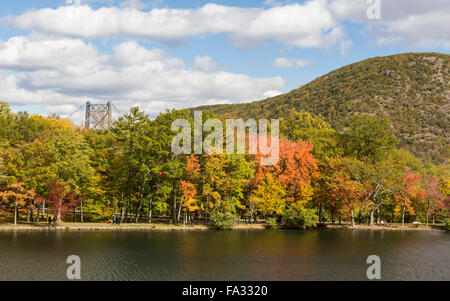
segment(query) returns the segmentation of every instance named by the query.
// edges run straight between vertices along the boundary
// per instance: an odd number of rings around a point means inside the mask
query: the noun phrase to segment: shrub
[[[444,218],[444,228],[448,231],[450,231],[450,218],[446,218],[445,220]]]
[[[276,218],[268,218],[265,224],[265,228],[268,229],[272,229],[276,228],[277,224]]]
[[[289,208],[284,211],[283,215],[282,220],[283,227],[290,229],[304,229],[308,227],[313,228],[317,226],[318,221],[318,217],[315,213],[315,209],[308,209],[302,208],[297,211],[292,208]]]
[[[300,212],[300,218],[303,224],[303,227],[307,227],[314,228],[317,226],[318,220],[318,216],[316,215],[316,211],[313,209],[302,209]]]
[[[236,219],[235,215],[228,211],[224,212],[221,212],[216,210],[211,212],[210,216],[210,220],[212,228],[218,230],[230,230],[232,229]]]
[[[299,221],[297,216],[297,212],[293,209],[292,208],[288,208],[283,212],[282,221],[281,221],[284,228],[299,228]]]

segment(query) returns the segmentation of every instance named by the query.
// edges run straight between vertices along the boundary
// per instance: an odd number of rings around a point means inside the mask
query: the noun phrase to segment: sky
[[[78,124],[83,121],[83,105],[87,100],[97,104],[112,101],[119,112],[127,112],[131,106],[138,106],[152,117],[167,109],[184,108],[208,104],[249,102],[285,93],[337,68],[372,57],[407,52],[431,52],[450,53],[450,0],[311,0],[307,1],[279,0],[225,0],[219,1],[175,0],[16,0],[12,1],[0,1],[0,101],[9,103],[13,110],[47,115],[54,114],[70,118]]]

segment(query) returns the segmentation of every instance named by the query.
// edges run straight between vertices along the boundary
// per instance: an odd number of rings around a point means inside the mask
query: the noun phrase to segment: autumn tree
[[[285,139],[280,139],[279,144],[279,160],[275,165],[261,166],[260,162],[261,156],[257,156],[258,168],[259,169],[258,174],[262,174],[271,173],[278,178],[283,187],[286,191],[287,195],[286,195],[288,203],[295,203],[304,206],[312,199],[313,191],[311,184],[312,180],[318,177],[320,174],[318,170],[318,160],[311,154],[314,147],[311,143],[300,140],[295,143]]]
[[[187,161],[185,169],[185,173],[183,177],[185,180],[181,182],[182,202],[182,206],[184,209],[184,224],[186,224],[188,216],[191,219],[191,213],[199,210],[200,208],[198,191],[197,190],[201,175],[200,174],[200,165],[197,157],[193,154],[192,154],[186,158]]]
[[[444,204],[444,200],[445,196],[441,192],[441,188],[436,178],[431,175],[427,173],[427,174],[423,175],[421,179],[425,202],[426,200],[426,227],[429,223],[429,216],[431,212],[435,212],[439,209],[445,208]]]
[[[322,197],[325,197],[327,202],[331,205],[335,213],[342,213],[349,212],[351,225],[354,226],[354,215],[355,209],[359,209],[363,206],[365,190],[363,185],[351,176],[350,167],[345,159],[339,158],[334,158],[329,161],[327,166],[326,171],[323,175],[324,179],[324,184]]]
[[[416,215],[413,204],[414,198],[417,197],[420,191],[418,185],[417,185],[420,179],[420,175],[409,171],[404,174],[402,178],[401,187],[399,193],[394,195],[397,205],[395,210],[397,212],[401,211],[401,216],[402,226],[404,226],[405,216],[406,211],[411,215]]]
[[[33,200],[36,196],[34,190],[28,190],[25,188],[23,183],[12,183],[7,185],[5,191],[0,191],[0,198],[5,204],[14,206],[14,225],[17,225],[18,217],[18,211],[20,207],[24,207],[27,203],[29,201]]]
[[[264,216],[281,215],[284,210],[286,202],[285,198],[286,192],[283,187],[279,180],[275,178],[272,174],[268,173],[260,182],[257,186],[256,190],[254,190],[252,195],[249,197],[256,202],[256,206],[259,212],[261,212]]]
[[[71,213],[73,209],[77,205],[78,201],[75,191],[71,190],[70,189],[67,184],[60,183],[55,178],[51,182],[49,191],[47,201],[49,205],[54,207],[56,217],[58,222],[60,222],[62,218],[66,215]]]

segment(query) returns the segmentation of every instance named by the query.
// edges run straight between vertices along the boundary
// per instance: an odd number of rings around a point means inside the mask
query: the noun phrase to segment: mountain
[[[343,67],[318,78],[307,84],[285,94],[259,101],[249,103],[205,106],[192,109],[203,109],[213,111],[223,118],[274,118],[283,117],[289,109],[304,110],[317,115],[321,115],[338,131],[343,130],[347,118],[356,113],[372,114],[389,119],[396,135],[399,139],[402,147],[408,149],[421,159],[430,160],[436,163],[441,163],[449,159],[449,114],[450,98],[449,55],[436,53],[406,53],[390,56],[372,58]]]

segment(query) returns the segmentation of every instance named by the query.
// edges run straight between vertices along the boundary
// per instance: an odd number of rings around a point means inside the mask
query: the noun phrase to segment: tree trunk
[[[369,225],[372,226],[374,225],[374,211],[373,208],[370,212],[370,216]]]
[[[354,219],[354,211],[355,210],[351,209],[351,226],[354,227],[355,226]]]
[[[62,202],[62,198],[59,202],[59,204],[57,214],[57,222],[60,223],[61,219],[61,214]]]
[[[80,218],[82,224],[84,222],[83,215],[83,197],[81,197],[80,210]]]
[[[181,203],[178,207],[177,222],[178,224],[180,222],[181,210],[181,206],[182,208]]]
[[[176,224],[177,212],[177,208],[176,204],[177,206],[176,197],[176,190],[175,183],[173,183],[173,188],[174,192],[172,208],[172,223]]]
[[[40,218],[40,208],[41,207],[37,206],[37,210],[36,221],[39,222]]]
[[[121,222],[125,221],[124,220],[124,207],[122,203],[121,212]]]
[[[429,215],[430,201],[428,197],[427,207],[426,216],[426,226],[428,226],[429,222]]]
[[[31,208],[27,207],[27,221],[29,224],[30,220],[30,209]]]
[[[319,223],[323,223],[322,212],[322,205],[320,202],[318,205],[318,215]]]
[[[14,209],[14,224],[16,227],[17,223],[18,213],[18,208],[17,203],[15,200]]]
[[[126,202],[125,211],[124,222],[127,223],[128,221],[128,215],[129,205],[129,201],[128,198]]]
[[[402,227],[404,226],[405,212],[405,208],[406,210],[405,206],[405,204],[402,208]]]
[[[150,199],[149,202],[149,208],[148,219],[148,223],[151,223],[152,221],[152,199]]]
[[[138,223],[139,221],[141,208],[142,206],[142,198],[140,195],[140,199],[138,207],[136,213],[136,217],[135,222]]]
[[[48,213],[48,209],[47,207],[46,216],[46,222],[48,225],[48,219],[49,215],[48,217],[49,211]],[[45,200],[43,203],[43,214],[45,214]]]

